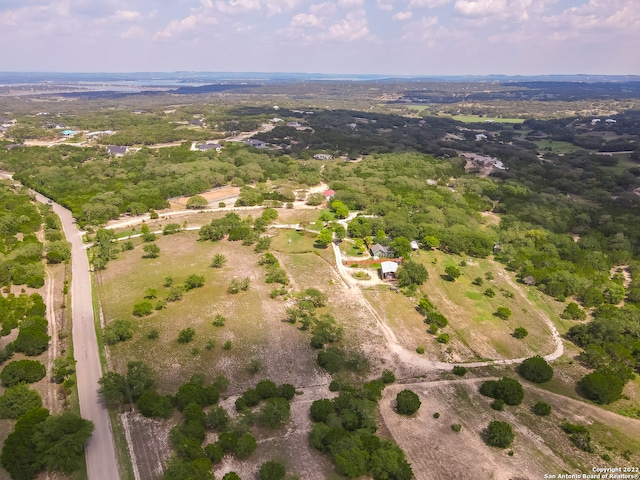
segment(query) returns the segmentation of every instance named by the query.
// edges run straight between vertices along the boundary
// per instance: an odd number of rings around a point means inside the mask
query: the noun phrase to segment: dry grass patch
[[[411,257],[426,266],[429,272],[429,281],[420,289],[449,321],[449,326],[442,331],[451,335],[452,361],[469,361],[483,359],[508,359],[550,353],[554,348],[551,332],[544,320],[544,316],[533,303],[528,300],[522,286],[516,284],[502,266],[489,260],[479,259],[467,260],[467,266],[459,266],[462,257],[445,255],[441,252],[434,251]],[[455,282],[448,281],[444,272],[445,268],[450,265],[458,266],[462,274]],[[509,308],[513,315],[507,320],[502,320],[493,314],[501,306]],[[528,332],[528,336],[522,341],[511,336],[516,327],[524,327]],[[471,282],[477,277],[483,278],[483,284],[479,287]],[[492,298],[483,294],[490,287],[496,295]],[[493,276],[493,280],[486,280],[485,275],[489,271]]]

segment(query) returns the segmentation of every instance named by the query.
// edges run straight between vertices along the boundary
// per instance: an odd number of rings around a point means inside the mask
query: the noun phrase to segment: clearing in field
[[[591,473],[593,467],[636,466],[639,460],[640,421],[627,419],[587,404],[543,391],[530,385],[525,385],[525,398],[522,404],[514,407],[508,406],[501,413],[490,408],[491,399],[478,394],[479,381],[466,379],[407,385],[392,385],[385,390],[380,406],[383,421],[390,434],[406,453],[414,472],[415,478],[428,479],[454,478],[465,479],[477,478],[503,480],[518,478],[544,478],[544,474],[576,473],[580,472]],[[500,449],[486,445],[483,435],[488,423],[493,420],[505,421],[513,427],[516,439],[508,449]],[[422,404],[418,412],[409,418],[397,414],[393,409],[396,393],[407,387],[419,395]],[[565,421],[586,426],[591,434],[592,454],[579,450],[559,426]],[[532,406],[539,401],[550,403],[552,414],[543,418],[532,413]],[[460,424],[461,430],[457,433],[450,427],[455,424]]]

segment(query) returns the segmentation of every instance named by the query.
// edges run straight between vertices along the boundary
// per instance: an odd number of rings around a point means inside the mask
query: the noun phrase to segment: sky
[[[0,71],[72,72],[166,72],[179,71],[222,72],[290,72],[339,74],[436,75],[640,74],[640,0],[634,0],[174,0],[0,0]]]

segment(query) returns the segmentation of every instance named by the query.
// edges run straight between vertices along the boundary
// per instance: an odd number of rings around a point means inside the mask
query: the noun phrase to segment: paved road
[[[116,480],[120,478],[109,414],[101,396],[98,392],[98,381],[102,375],[94,322],[89,264],[85,247],[82,241],[82,234],[74,222],[70,211],[59,205],[54,203],[53,210],[60,217],[65,235],[72,246],[72,276],[71,289],[73,328],[72,333],[75,358],[77,362],[76,372],[81,416],[93,422],[96,427],[86,446],[87,471],[89,480]],[[36,199],[45,204],[49,199],[37,193]]]

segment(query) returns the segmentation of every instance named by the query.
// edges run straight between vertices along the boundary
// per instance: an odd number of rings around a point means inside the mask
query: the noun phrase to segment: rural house
[[[395,252],[389,247],[378,244],[376,244],[371,247],[371,253],[374,257],[381,258],[392,258],[395,256]]]
[[[117,146],[111,145],[107,147],[107,151],[109,154],[119,158],[120,157],[121,157],[127,153],[129,153],[129,148],[125,146]]]

